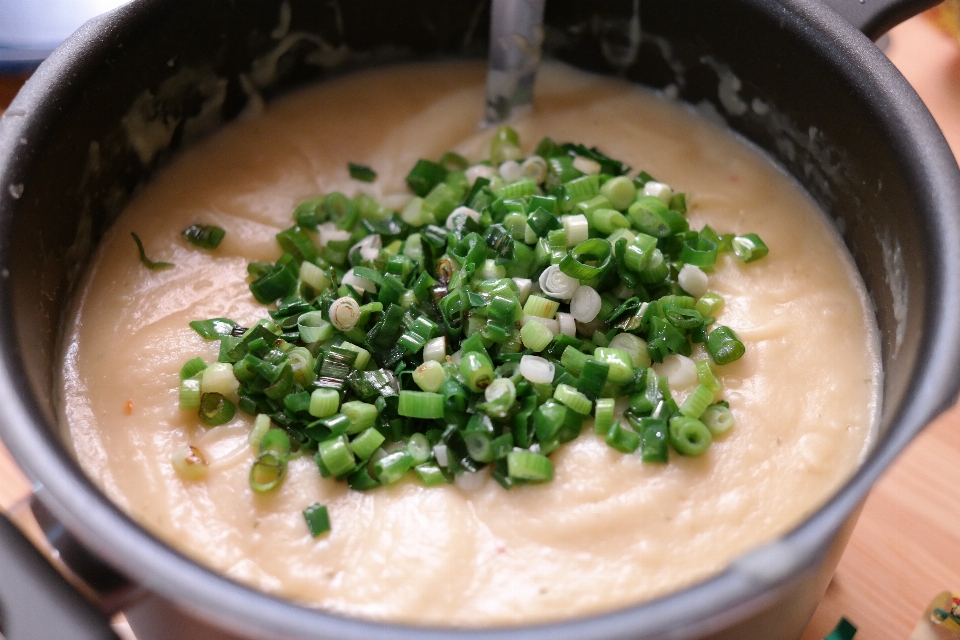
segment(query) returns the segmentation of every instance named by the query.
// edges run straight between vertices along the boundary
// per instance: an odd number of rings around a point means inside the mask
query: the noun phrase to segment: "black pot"
[[[960,346],[960,172],[940,132],[915,93],[872,42],[832,10],[813,0],[643,0],[639,11],[645,38],[635,52],[625,39],[637,3],[632,0],[549,0],[546,48],[555,57],[601,73],[616,73],[655,87],[674,86],[682,100],[711,105],[734,129],[768,152],[803,185],[837,224],[873,299],[882,336],[884,398],[877,442],[861,468],[828,503],[783,538],[743,556],[720,575],[670,596],[613,613],[561,624],[483,631],[426,630],[340,618],[267,596],[210,572],[155,539],[102,496],[62,446],[52,395],[61,318],[73,285],[94,244],[137,186],[197,133],[195,116],[206,98],[203,82],[176,89],[163,82],[187,65],[227,82],[227,94],[217,114],[225,122],[241,112],[247,100],[237,78],[272,47],[281,1],[143,0],[86,25],[37,70],[0,122],[0,434],[25,472],[40,485],[38,502],[71,532],[55,539],[67,561],[104,593],[103,609],[123,608],[141,638],[319,638],[360,640],[456,636],[493,639],[670,638],[797,639],[824,591],[870,485],[915,435],[956,398]],[[301,43],[280,58],[275,82],[263,88],[265,97],[362,66],[407,59],[485,55],[487,7],[477,0],[353,1],[343,3],[290,0],[293,30],[310,32],[360,54],[331,70],[311,64],[312,45]],[[0,624],[10,639],[68,637],[48,626],[57,617],[44,608],[32,619],[9,575],[23,570],[23,556],[0,558]],[[181,123],[167,146],[141,159],[121,134],[120,119],[147,88],[155,97],[156,116]],[[932,1],[861,2],[835,0],[838,7],[873,36]],[[74,540],[91,549],[112,571],[82,555]],[[33,588],[54,584],[34,566]],[[95,142],[100,171],[85,172],[93,147]],[[109,637],[102,627],[87,637]]]

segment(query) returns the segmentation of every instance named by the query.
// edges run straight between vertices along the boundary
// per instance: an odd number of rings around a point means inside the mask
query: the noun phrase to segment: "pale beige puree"
[[[254,451],[245,443],[252,420],[240,411],[231,424],[206,430],[194,413],[177,410],[178,369],[192,356],[216,361],[217,342],[204,342],[187,324],[193,320],[225,315],[247,326],[267,313],[247,290],[246,263],[280,257],[274,234],[290,225],[295,205],[319,194],[364,189],[401,207],[405,175],[416,160],[455,150],[473,160],[486,157],[491,132],[477,129],[482,114],[484,70],[480,65],[454,63],[393,68],[345,77],[278,100],[262,116],[240,120],[184,154],[139,194],[107,235],[90,269],[65,343],[64,410],[78,459],[109,496],[153,532],[200,562],[254,587],[326,609],[370,618],[441,625],[492,625],[563,619],[629,605],[682,587],[723,569],[736,555],[789,529],[824,501],[855,468],[869,438],[878,402],[877,337],[860,282],[830,225],[799,189],[755,151],[682,108],[624,83],[548,65],[538,79],[536,113],[515,123],[527,154],[543,136],[589,144],[690,194],[692,227],[708,223],[720,232],[758,233],[771,248],[767,259],[745,266],[724,256],[709,282],[728,301],[719,322],[734,327],[748,348],[742,360],[718,369],[738,425],[700,458],[673,457],[665,467],[616,452],[586,428],[582,436],[553,455],[557,476],[551,484],[504,490],[491,479],[474,493],[450,485],[426,490],[412,477],[393,487],[360,494],[320,475],[310,456],[292,460],[285,484],[272,495],[255,495],[247,484]],[[203,449],[212,463],[207,481],[184,482],[170,465],[171,454],[189,442]],[[228,233],[220,248],[210,253],[185,244],[179,233],[191,223],[220,224]],[[328,505],[333,529],[326,537],[311,539],[300,511],[316,501]],[[175,262],[173,270],[148,271],[139,262],[130,231],[140,234],[151,259]],[[380,175],[374,186],[350,180],[347,161],[371,165]]]

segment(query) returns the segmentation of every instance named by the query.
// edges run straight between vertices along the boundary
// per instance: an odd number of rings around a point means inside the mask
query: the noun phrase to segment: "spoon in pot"
[[[531,106],[535,75],[541,58],[541,47],[543,40],[543,25],[545,0],[493,0],[492,5],[485,116],[485,124],[497,124],[506,121],[516,109]]]

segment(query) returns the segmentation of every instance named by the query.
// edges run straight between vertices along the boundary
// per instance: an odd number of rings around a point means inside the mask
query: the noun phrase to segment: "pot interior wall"
[[[25,91],[45,96],[37,112],[21,115],[11,111],[6,117],[27,117],[29,126],[8,181],[17,194],[0,222],[12,287],[12,313],[17,335],[5,337],[22,354],[23,384],[37,398],[37,410],[50,426],[47,436],[56,439],[53,397],[59,324],[72,287],[93,246],[139,184],[187,143],[244,112],[254,90],[267,99],[301,84],[369,65],[442,56],[485,56],[489,7],[479,0],[426,0],[415,2],[276,0],[245,4],[242,11],[226,0],[180,3],[147,0],[121,10],[125,25],[122,32],[108,19],[92,27],[101,37],[81,50],[73,40],[43,69]],[[840,46],[815,46],[786,5],[772,8],[762,0],[643,0],[639,19],[644,35],[639,45],[629,37],[638,3],[633,0],[550,0],[547,12],[547,49],[555,57],[598,72],[620,74],[632,80],[676,92],[679,97],[722,119],[772,156],[802,184],[837,223],[876,304],[885,368],[885,407],[897,407],[909,389],[922,348],[921,336],[926,314],[928,232],[919,221],[924,202],[917,202],[915,170],[902,153],[898,130],[858,84],[857,73],[843,70]],[[284,6],[289,7],[290,30],[277,32]],[[895,416],[885,408],[880,429],[883,437]],[[155,135],[145,139],[130,132],[147,126]]]

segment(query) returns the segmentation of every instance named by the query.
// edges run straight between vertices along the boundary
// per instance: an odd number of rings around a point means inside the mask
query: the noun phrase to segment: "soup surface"
[[[292,460],[284,486],[270,495],[253,494],[247,480],[254,453],[246,441],[253,420],[241,412],[227,425],[206,429],[193,411],[178,411],[178,370],[189,358],[217,359],[217,342],[204,342],[187,322],[225,315],[247,326],[266,314],[247,289],[246,263],[280,257],[274,234],[289,226],[295,205],[320,193],[366,191],[399,207],[410,194],[403,179],[414,162],[453,150],[474,161],[486,157],[492,131],[481,129],[485,69],[475,64],[447,63],[372,71],[345,77],[275,101],[261,116],[240,120],[182,155],[137,196],[104,239],[84,281],[64,344],[62,407],[78,460],[106,494],[156,535],[207,566],[262,590],[347,615],[435,625],[487,626],[562,619],[609,610],[670,592],[722,570],[735,556],[786,531],[823,502],[855,468],[869,440],[878,404],[878,337],[861,284],[830,224],[790,179],[729,133],[676,105],[623,82],[547,65],[538,78],[535,111],[514,123],[527,154],[542,136],[594,145],[690,195],[690,223],[736,233],[757,232],[771,249],[768,258],[746,266],[725,255],[710,278],[710,287],[727,300],[718,322],[734,327],[748,348],[743,359],[717,369],[738,424],[699,458],[673,457],[668,465],[645,464],[606,445],[591,429],[553,454],[555,481],[505,491],[491,478],[473,492],[450,485],[425,489],[412,477],[389,488],[360,493],[320,476],[310,456]],[[200,447],[212,463],[206,481],[188,482],[176,475],[170,456],[187,443]],[[228,234],[216,252],[202,251],[185,244],[179,232],[193,223],[220,225]],[[301,510],[317,501],[329,507],[333,531],[317,540],[309,535]],[[151,259],[175,262],[176,268],[152,272],[140,265],[130,231],[139,234]],[[349,179],[347,162],[369,165],[380,175],[372,186]]]

